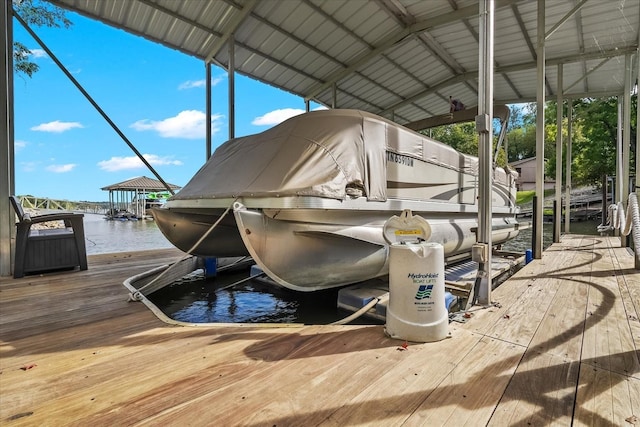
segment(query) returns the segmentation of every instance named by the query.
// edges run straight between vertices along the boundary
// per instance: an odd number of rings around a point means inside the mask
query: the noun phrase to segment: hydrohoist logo
[[[415,297],[416,300],[420,300],[430,298],[432,290],[434,285],[420,285]]]

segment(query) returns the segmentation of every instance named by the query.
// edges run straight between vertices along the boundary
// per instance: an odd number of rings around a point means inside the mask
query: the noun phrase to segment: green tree
[[[65,11],[49,3],[37,0],[12,0],[13,8],[16,13],[29,25],[39,27],[68,28],[73,24],[70,20],[66,18]],[[32,52],[21,42],[15,41],[13,46],[14,48],[14,68],[17,73],[21,73],[31,77],[39,69],[38,65],[30,60]]]
[[[511,162],[516,161],[535,156],[536,146],[536,129],[535,124],[526,124],[522,123],[520,127],[510,129],[507,134],[508,148],[508,157]]]
[[[584,140],[579,144],[576,159],[576,176],[585,184],[598,184],[601,180],[602,175],[612,175],[616,173],[615,169],[618,125],[618,97],[596,99],[583,99],[575,103],[575,111],[576,121],[580,126],[584,135]],[[630,127],[631,152],[630,166],[633,175],[635,167],[635,151],[637,95],[631,98],[631,122]]]
[[[572,151],[572,184],[577,185],[598,185],[603,175],[615,175],[617,128],[617,97],[595,99],[587,98],[573,102]],[[536,119],[535,104],[530,104],[525,111],[523,119],[523,127],[514,129],[509,134],[509,157],[512,162],[520,154],[525,158],[535,156],[535,123]],[[545,140],[546,176],[555,177],[556,157],[555,143],[557,134],[556,113],[558,104],[554,101],[549,101],[545,110]],[[631,175],[634,171],[637,95],[631,97],[631,157],[630,161]],[[563,166],[566,162],[567,120],[567,104],[565,102],[563,116]],[[563,167],[563,182],[565,172]]]
[[[457,123],[455,124],[441,126],[431,129],[431,137],[445,144],[446,144],[463,153],[477,156],[478,150],[478,140],[474,123]],[[429,131],[426,132],[428,136]]]

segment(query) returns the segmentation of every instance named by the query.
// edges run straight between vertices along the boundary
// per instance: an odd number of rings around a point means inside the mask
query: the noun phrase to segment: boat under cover
[[[388,274],[389,243],[383,235],[383,226],[389,218],[407,209],[428,221],[432,231],[427,241],[442,243],[447,261],[469,255],[478,225],[478,159],[386,119],[364,111],[335,109],[315,111],[296,116],[262,133],[230,140],[221,145],[184,188],[169,199],[163,207],[151,210],[159,228],[176,247],[195,255],[206,257],[252,256],[259,267],[276,282],[294,290],[311,291],[349,284]],[[493,172],[492,207],[492,243],[499,244],[518,235],[515,200],[517,173],[497,167]]]

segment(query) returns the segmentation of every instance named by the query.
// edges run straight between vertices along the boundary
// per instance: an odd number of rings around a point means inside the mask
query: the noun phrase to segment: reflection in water
[[[247,269],[235,272],[225,272],[214,278],[172,285],[154,293],[148,297],[167,315],[175,320],[192,323],[291,323],[326,324],[345,317],[349,314],[336,307],[338,289],[307,293],[303,293],[265,284],[256,279],[228,289],[223,289],[228,285],[247,277],[250,273]]]

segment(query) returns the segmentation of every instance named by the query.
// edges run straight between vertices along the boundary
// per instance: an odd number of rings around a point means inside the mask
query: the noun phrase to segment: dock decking
[[[382,425],[386,426],[443,425],[640,425],[640,274],[634,268],[633,257],[612,237],[567,235],[493,292],[494,308],[474,308],[467,324],[450,324],[452,338],[428,344],[404,343],[385,337],[382,326],[312,326],[277,328],[254,326],[177,327],[163,324],[143,304],[128,302],[123,279],[176,259],[181,253],[168,250],[90,256],[88,271],[0,280],[0,425],[121,425],[311,426]]]

